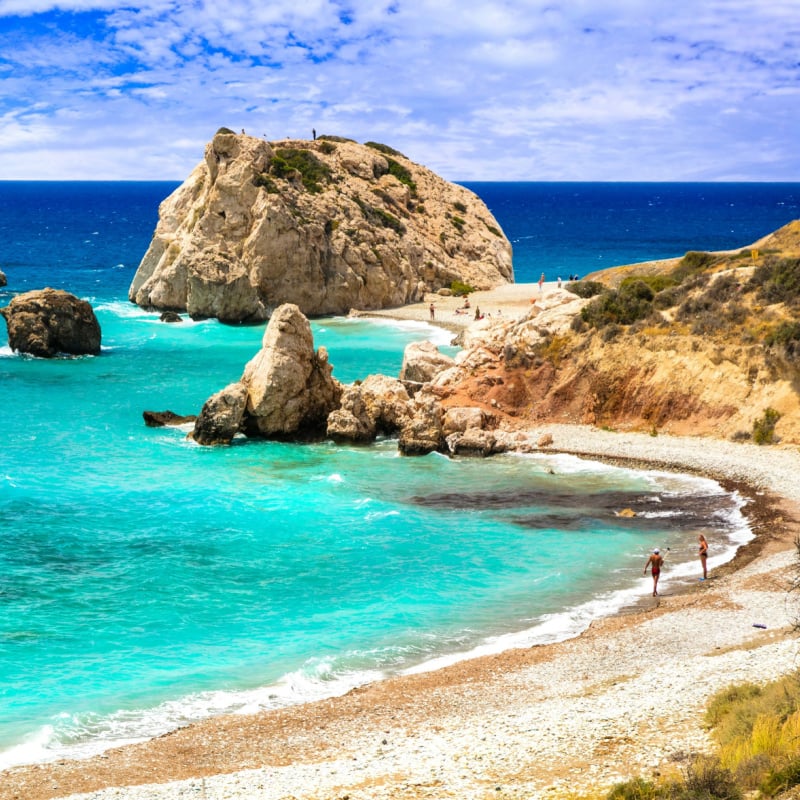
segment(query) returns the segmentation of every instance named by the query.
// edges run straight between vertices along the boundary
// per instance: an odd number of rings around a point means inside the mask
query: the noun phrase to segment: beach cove
[[[706,700],[723,686],[742,681],[766,681],[798,668],[797,641],[791,627],[797,616],[794,596],[787,593],[796,575],[795,539],[800,499],[796,478],[800,457],[795,449],[768,448],[698,439],[600,431],[581,426],[550,426],[555,450],[712,475],[749,496],[746,511],[757,537],[729,564],[713,569],[706,584],[672,581],[666,568],[659,598],[598,621],[578,637],[559,643],[509,651],[457,663],[434,671],[395,677],[354,690],[345,696],[260,714],[214,718],[142,744],[112,750],[87,760],[13,768],[0,777],[0,798],[56,798],[83,792],[86,798],[287,798],[417,798],[509,796],[550,797],[604,787],[620,779],[662,771],[709,747],[702,714]]]

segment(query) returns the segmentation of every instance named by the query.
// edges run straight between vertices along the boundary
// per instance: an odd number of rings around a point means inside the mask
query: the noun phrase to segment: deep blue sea
[[[649,590],[640,572],[652,546],[672,547],[664,584],[694,575],[696,534],[703,530],[712,544],[712,568],[749,537],[737,499],[706,479],[613,468],[564,456],[505,456],[487,460],[399,457],[391,440],[364,448],[238,440],[228,448],[201,448],[185,440],[185,430],[145,428],[143,409],[196,413],[209,395],[237,378],[259,347],[264,326],[232,327],[209,321],[167,325],[127,302],[127,289],[155,227],[158,205],[175,183],[28,183],[0,182],[0,267],[8,276],[0,307],[18,292],[49,286],[68,290],[92,302],[104,333],[99,357],[40,361],[12,353],[0,323],[0,406],[3,410],[3,446],[0,452],[0,766],[95,752],[110,745],[147,738],[211,714],[269,708],[339,693],[363,682],[484,652],[563,638]],[[516,280],[552,279],[631,261],[679,255],[689,249],[739,248],[800,215],[800,184],[481,184],[468,184],[484,198],[514,244]],[[378,371],[397,375],[406,343],[428,337],[444,345],[449,337],[425,325],[330,318],[313,322],[316,343],[327,345],[336,376],[345,383]],[[612,511],[630,505],[642,513],[631,521],[615,517]]]

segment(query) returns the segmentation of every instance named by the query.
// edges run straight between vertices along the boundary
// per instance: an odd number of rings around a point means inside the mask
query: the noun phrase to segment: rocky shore
[[[121,748],[88,760],[15,768],[0,775],[0,800],[64,797],[79,792],[91,800],[178,798],[337,798],[558,797],[606,787],[619,779],[677,769],[690,754],[710,747],[702,716],[706,700],[717,690],[736,681],[766,681],[798,668],[797,639],[791,628],[800,611],[790,589],[798,570],[793,542],[799,531],[800,489],[797,482],[800,454],[795,447],[760,447],[708,439],[611,432],[583,426],[549,425],[526,432],[531,443],[550,433],[554,450],[711,475],[749,498],[745,509],[757,536],[727,565],[713,567],[708,582],[686,585],[664,576],[661,596],[591,625],[581,636],[560,643],[515,650],[458,663],[433,672],[396,677],[352,691],[343,697],[256,715],[220,717],[196,724],[146,743]]]

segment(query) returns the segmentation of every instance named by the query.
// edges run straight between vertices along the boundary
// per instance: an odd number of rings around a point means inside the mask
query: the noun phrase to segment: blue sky
[[[221,125],[271,139],[311,137],[311,130],[386,143],[453,180],[800,180],[800,0],[335,0],[146,0],[134,4],[109,0],[0,0],[0,179],[183,179],[201,158],[205,144]]]

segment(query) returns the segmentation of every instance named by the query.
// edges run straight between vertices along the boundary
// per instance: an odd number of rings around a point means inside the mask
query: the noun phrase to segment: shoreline
[[[579,426],[543,425],[526,433],[533,442],[543,431],[553,434],[554,444],[546,449],[642,469],[653,468],[705,475],[752,498],[743,510],[755,535],[730,561],[714,570],[707,584],[672,588],[656,600],[646,597],[634,606],[595,621],[579,635],[559,642],[481,656],[432,671],[391,677],[330,699],[253,715],[212,718],[137,745],[129,745],[86,760],[54,762],[10,769],[0,775],[0,800],[22,797],[38,800],[88,790],[95,799],[180,797],[203,789],[205,797],[316,797],[478,797],[498,791],[523,791],[525,797],[556,796],[590,778],[586,788],[669,766],[669,753],[682,747],[686,752],[708,745],[700,711],[711,685],[722,689],[738,671],[758,681],[797,667],[790,618],[775,626],[795,562],[792,542],[799,529],[800,489],[795,486],[800,454],[796,449],[768,448],[712,440],[609,432]],[[633,736],[628,721],[663,690],[654,688],[652,669],[664,671],[661,677],[672,685],[668,706],[654,706],[661,744],[641,720]],[[750,596],[755,607],[769,624],[765,631],[729,619]],[[580,734],[595,747],[601,766],[588,771]],[[98,791],[103,787],[176,781],[185,782],[150,788]],[[559,763],[530,762],[533,752],[542,756],[542,737]],[[698,615],[702,629],[719,643],[704,645],[693,632]],[[591,711],[604,707],[608,716],[598,721]],[[688,668],[686,659],[699,660],[700,669]],[[696,683],[706,686],[698,699]],[[641,628],[659,628],[657,636]],[[614,688],[627,686],[625,697]]]

